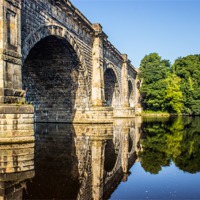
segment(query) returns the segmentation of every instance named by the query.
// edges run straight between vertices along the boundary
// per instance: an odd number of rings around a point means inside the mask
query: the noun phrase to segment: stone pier
[[[19,143],[33,142],[34,140],[34,122],[33,115],[34,111],[32,106],[27,105],[27,106],[24,105],[20,106],[8,104],[9,105],[0,105],[0,144]]]
[[[0,199],[3,200],[10,200],[17,199],[21,200],[22,199],[23,189],[26,189],[26,181],[29,179],[33,178],[35,174],[34,169],[34,143],[26,143],[24,144],[14,144],[10,145],[8,144],[0,145]]]

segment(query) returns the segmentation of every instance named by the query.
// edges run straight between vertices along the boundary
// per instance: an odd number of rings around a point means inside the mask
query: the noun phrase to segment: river
[[[0,199],[81,199],[85,200],[90,199],[143,199],[200,199],[200,122],[200,117],[173,117],[169,118],[155,118],[115,119],[113,124],[71,124],[35,123],[35,143],[10,144],[0,145]]]

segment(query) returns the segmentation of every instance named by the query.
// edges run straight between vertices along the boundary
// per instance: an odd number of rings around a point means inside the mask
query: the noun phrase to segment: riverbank
[[[149,114],[145,113],[143,114],[141,114],[141,116],[146,117],[168,117],[172,115],[169,114],[167,114],[163,113],[165,114],[157,113],[150,113],[152,114],[148,113]]]
[[[140,116],[147,117],[168,117],[172,115],[172,114],[165,112],[158,112],[146,111],[142,111],[142,114],[141,112]]]

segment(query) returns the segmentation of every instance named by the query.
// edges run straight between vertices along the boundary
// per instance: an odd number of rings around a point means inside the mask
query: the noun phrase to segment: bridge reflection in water
[[[34,165],[34,143],[29,143],[27,144],[20,144],[4,145],[0,145],[0,199],[22,199],[23,189],[27,190],[26,183],[27,179],[31,179],[35,176]]]
[[[112,193],[121,181],[126,181],[128,176],[130,167],[133,165],[137,158],[139,135],[137,123],[135,123],[136,119],[127,120],[123,119],[116,119],[114,124],[98,124],[94,125],[78,124],[48,124],[41,123],[35,124],[35,143],[8,145],[0,145],[0,199],[91,199],[107,199]]]

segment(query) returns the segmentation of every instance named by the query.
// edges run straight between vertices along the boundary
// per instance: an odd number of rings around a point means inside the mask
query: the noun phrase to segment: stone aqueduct
[[[121,54],[109,41],[100,24],[93,24],[77,9],[67,0],[0,0],[0,110],[1,126],[1,131],[9,130],[5,126],[13,125],[17,126],[16,130],[25,124],[33,124],[33,121],[40,122],[79,122],[83,123],[98,122],[112,122],[113,117],[134,117],[138,108],[137,72],[131,63],[126,54]]]

